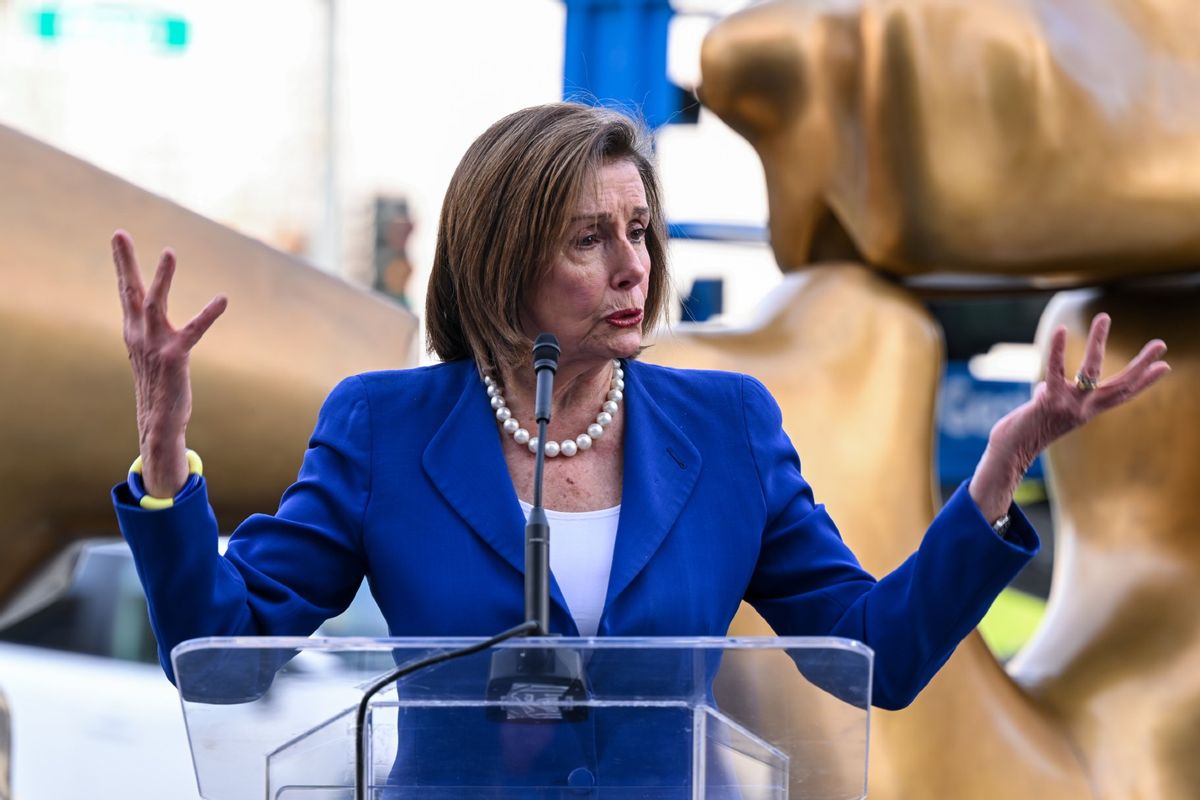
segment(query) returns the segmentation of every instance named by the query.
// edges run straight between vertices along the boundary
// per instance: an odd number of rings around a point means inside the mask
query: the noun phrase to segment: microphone
[[[533,349],[533,364],[537,381],[535,401],[535,421],[549,423],[551,414],[553,379],[556,372],[561,351],[557,338],[552,333],[542,333],[536,338]]]
[[[539,635],[549,635],[549,526],[542,501],[546,436],[547,426],[551,416],[553,382],[561,349],[557,339],[552,333],[541,333],[536,338],[533,349],[533,362],[536,378],[535,415],[538,426],[538,441],[535,458],[533,505],[526,527],[525,590],[526,621],[537,623]]]

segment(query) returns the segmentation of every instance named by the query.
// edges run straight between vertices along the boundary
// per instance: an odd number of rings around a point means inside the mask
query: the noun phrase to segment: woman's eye
[[[596,244],[599,240],[597,235],[593,233],[581,235],[576,241],[576,247],[590,247]]]
[[[629,238],[631,242],[637,243],[644,240],[647,232],[645,227],[633,227],[629,233]]]

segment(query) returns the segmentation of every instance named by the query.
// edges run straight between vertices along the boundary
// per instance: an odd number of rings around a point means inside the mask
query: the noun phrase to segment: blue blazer
[[[203,483],[169,510],[142,511],[124,483],[114,488],[115,509],[146,589],[162,665],[170,676],[170,649],[188,638],[242,635],[306,635],[348,606],[364,574],[394,636],[489,636],[523,620],[524,518],[507,471],[492,410],[473,362],[459,361],[425,368],[364,374],[346,379],[333,390],[320,414],[296,483],[285,492],[275,515],[252,515],[233,534],[224,557],[217,556],[217,527]],[[873,703],[886,708],[901,708],[913,699],[1039,546],[1035,532],[1016,507],[1008,542],[996,535],[962,486],[933,522],[915,554],[879,581],[862,569],[805,480],[776,403],[759,381],[739,374],[677,370],[631,361],[626,365],[624,467],[621,516],[599,636],[723,636],[743,598],[755,606],[779,635],[848,637],[864,642],[876,651]],[[572,637],[578,633],[558,585],[552,582],[551,628]]]

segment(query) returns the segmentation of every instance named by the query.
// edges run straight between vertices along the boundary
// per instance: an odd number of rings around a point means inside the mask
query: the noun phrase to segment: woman
[[[274,516],[254,515],[239,527],[221,559],[202,478],[190,474],[184,434],[191,410],[187,355],[226,307],[220,296],[177,332],[163,314],[176,259],[165,251],[148,292],[143,292],[129,236],[118,231],[113,243],[138,402],[141,472],[113,490],[116,510],[146,586],[165,670],[170,649],[183,639],[211,635],[305,635],[348,604],[365,573],[393,636],[482,636],[508,628],[523,619],[523,503],[531,500],[533,475],[531,338],[552,331],[561,342],[544,496],[554,532],[551,628],[566,635],[723,635],[741,599],[751,601],[781,635],[836,635],[862,640],[876,651],[874,703],[892,709],[910,702],[1038,547],[1036,535],[1012,500],[1013,490],[1037,453],[1055,438],[1138,393],[1167,372],[1162,341],[1150,342],[1121,374],[1098,386],[1109,319],[1097,316],[1077,380],[1064,378],[1065,332],[1053,336],[1047,378],[1028,403],[998,422],[976,472],[934,520],[918,552],[881,581],[862,570],[807,486],[773,400],[759,382],[741,375],[664,369],[637,361],[643,335],[657,324],[667,299],[666,235],[657,181],[636,127],[618,114],[576,105],[555,104],[522,110],[497,122],[470,147],[451,182],[444,205],[426,308],[430,347],[444,362],[429,368],[355,376],[339,384],[322,409],[299,475]]]

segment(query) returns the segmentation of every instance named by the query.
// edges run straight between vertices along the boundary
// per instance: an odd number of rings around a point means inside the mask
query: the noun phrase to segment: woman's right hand
[[[148,293],[144,290],[131,236],[119,229],[113,234],[112,245],[124,318],[123,333],[134,377],[137,418],[143,482],[148,495],[163,498],[173,497],[182,487],[188,478],[185,438],[191,411],[191,393],[189,373],[189,352],[227,307],[227,297],[219,295],[178,331],[167,320],[167,300],[176,265],[175,254],[169,248],[163,251]]]

